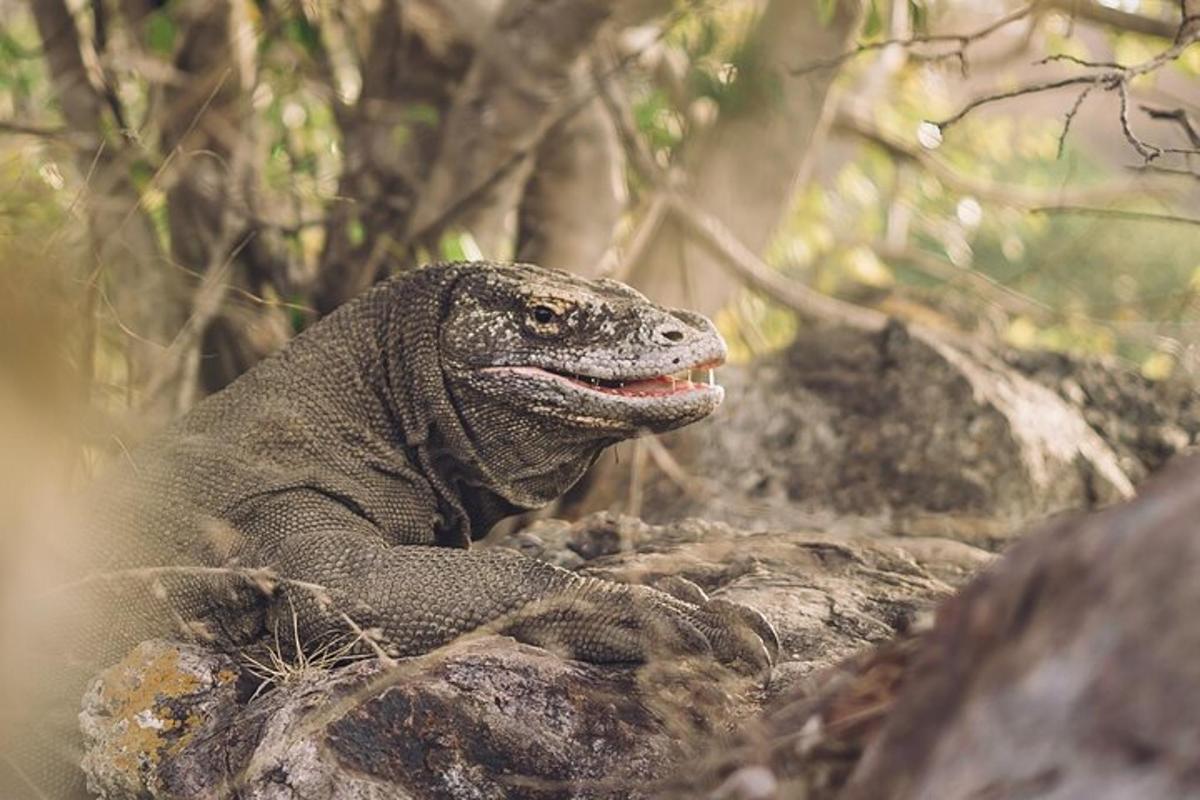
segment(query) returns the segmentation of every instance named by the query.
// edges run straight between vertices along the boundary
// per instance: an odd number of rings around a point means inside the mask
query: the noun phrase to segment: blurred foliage
[[[1122,356],[1158,377],[1194,348],[1200,319],[1200,264],[1196,227],[1039,213],[994,196],[964,194],[912,161],[898,160],[883,147],[840,138],[815,159],[815,181],[800,190],[767,260],[821,291],[895,310],[897,299],[923,304],[940,324],[985,330],[1013,344]],[[280,231],[299,272],[312,268],[324,244],[319,221],[337,201],[337,180],[343,165],[335,114],[358,93],[354,75],[340,72],[322,28],[333,8],[329,3],[248,3],[257,44],[257,79],[249,99],[263,126],[264,206],[276,212]],[[752,2],[698,2],[638,59],[628,78],[634,121],[655,161],[669,167],[716,116],[774,97],[768,73],[748,92],[732,79],[760,69],[744,40],[758,6]],[[920,122],[948,115],[979,87],[1009,87],[1029,71],[1032,59],[1057,53],[1130,63],[1161,52],[1163,42],[1131,34],[1080,35],[1078,28],[1052,13],[1041,20],[1026,49],[1006,61],[972,63],[969,92],[957,60],[910,58],[888,67],[884,51],[868,51],[842,65],[842,96],[863,103],[874,126],[916,149]],[[931,156],[982,185],[1058,190],[1105,186],[1132,175],[1094,148],[1095,132],[1085,138],[1073,132],[1058,155],[1064,115],[1075,96],[1063,94],[990,106],[958,123]],[[0,175],[7,189],[0,201],[6,268],[26,257],[9,253],[17,236],[48,242],[56,231],[84,221],[76,202],[86,178],[75,166],[68,144],[56,138],[0,131]],[[59,125],[29,10],[6,0],[0,38],[0,119],[51,129]],[[157,132],[144,126],[162,88],[149,79],[151,63],[117,62],[109,69],[134,130],[123,132],[143,145],[129,171],[165,241],[168,233],[154,176],[167,156],[154,148]],[[780,346],[796,331],[793,317],[750,295],[721,316],[738,352],[744,354]],[[915,34],[976,29],[1016,4],[912,0],[902,8]],[[182,34],[170,3],[152,13],[143,29],[144,57],[168,72]],[[1121,207],[1159,213],[1196,208],[1195,189],[1181,182],[1175,198],[1130,194]],[[862,43],[890,35],[897,3],[873,0],[867,3]],[[947,280],[968,272],[1026,302],[1028,312],[998,307],[976,280]],[[469,257],[478,251],[469,235],[452,231],[430,256]],[[1194,83],[1200,71],[1200,47],[1193,47],[1166,72]],[[404,138],[414,125],[437,123],[435,110],[416,107],[394,135]],[[1152,94],[1164,75],[1151,74],[1135,80],[1134,89]],[[1105,135],[1116,143],[1123,135],[1114,116]],[[812,0],[829,12],[831,0]]]
[[[956,312],[921,320],[972,329],[971,308],[1008,344],[1122,357],[1157,379],[1170,373],[1178,357],[1195,348],[1199,326],[1197,228],[1181,225],[1040,213],[996,197],[965,195],[915,163],[896,159],[885,147],[868,143],[831,159],[841,165],[831,173],[817,166],[820,181],[802,190],[767,260],[821,291],[868,303],[889,295],[913,296],[935,309],[946,304]],[[1065,188],[1101,187],[1131,178],[1128,170],[1097,153],[1076,134],[1067,137],[1060,157],[1059,140],[1074,94],[1041,97],[1034,115],[1020,99],[966,117],[931,155],[982,186],[1041,188],[1048,198]],[[646,81],[637,97],[636,120],[660,163],[670,163],[704,122],[704,103],[714,103],[724,111],[745,99],[732,96],[729,76],[745,64],[741,47],[745,8],[720,7],[692,20],[667,39],[663,62],[682,72],[683,93],[663,91],[661,82]],[[963,69],[956,59],[909,59],[870,94],[869,118],[882,132],[917,149],[916,131],[924,120],[945,118],[970,96],[962,91]],[[970,76],[985,75],[984,85],[1012,88],[1034,59],[1052,54],[1136,64],[1162,51],[1163,41],[1128,33],[1085,38],[1060,15],[1042,20],[1027,49],[1006,63],[971,69]],[[739,358],[787,343],[796,328],[791,316],[760,302],[735,304],[722,319]],[[908,9],[914,35],[975,29],[1006,9],[988,7],[985,13],[953,13],[969,3],[913,2]],[[960,297],[972,292],[971,282],[945,280],[953,272],[973,272],[1016,297],[1024,296],[1032,313],[992,313],[988,296]],[[843,66],[842,90],[852,98],[878,77],[879,59],[869,52]],[[887,38],[886,3],[870,3],[860,43]],[[1179,212],[1148,193],[1125,198],[1122,207],[1163,214]],[[888,251],[889,225],[904,225],[906,249],[919,255],[915,261]],[[1194,79],[1200,67],[1200,47],[1194,47],[1170,69]],[[1149,92],[1162,77],[1154,72],[1134,80],[1133,88]],[[1114,114],[1108,136],[1122,142],[1120,124]],[[921,266],[931,259],[943,266],[935,276]],[[906,306],[882,304],[896,314]]]
[[[0,387],[0,405],[11,415],[10,403],[19,403],[23,417],[34,415],[41,419],[62,419],[84,389],[81,336],[86,333],[78,323],[88,299],[83,283],[72,267],[81,260],[77,226],[71,225],[69,201],[58,189],[57,165],[34,158],[34,146],[16,147],[0,163],[0,225]]]

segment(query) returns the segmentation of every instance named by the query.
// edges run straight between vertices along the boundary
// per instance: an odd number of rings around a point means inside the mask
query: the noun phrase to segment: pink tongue
[[[694,383],[684,380],[672,379],[668,377],[657,377],[644,380],[627,382],[622,388],[609,390],[621,394],[650,395],[666,395],[681,391],[686,391],[694,388]]]

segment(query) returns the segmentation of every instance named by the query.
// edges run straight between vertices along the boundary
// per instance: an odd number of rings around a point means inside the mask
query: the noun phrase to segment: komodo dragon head
[[[718,408],[724,391],[714,383],[714,368],[725,361],[726,345],[708,318],[691,312],[661,308],[628,286],[609,279],[585,280],[564,272],[525,265],[472,272],[458,283],[448,319],[442,328],[443,370],[458,393],[469,393],[499,404],[518,404],[527,413],[544,418],[548,424],[572,426],[620,439],[643,432],[663,432],[697,421]]]
[[[558,497],[577,480],[605,446],[646,432],[661,433],[700,420],[718,408],[724,392],[714,381],[714,368],[725,361],[726,345],[710,321],[699,314],[660,307],[630,287],[609,279],[586,280],[565,272],[516,263],[462,271],[455,282],[440,329],[439,349],[443,377],[483,464],[489,467],[486,484],[519,506],[536,507]]]

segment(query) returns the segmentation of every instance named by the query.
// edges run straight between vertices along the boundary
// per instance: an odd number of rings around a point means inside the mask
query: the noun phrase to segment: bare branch
[[[883,148],[892,158],[914,163],[930,173],[950,189],[960,193],[974,196],[1007,206],[1023,208],[1053,205],[1069,205],[1102,202],[1108,199],[1118,199],[1128,196],[1132,188],[1132,183],[1122,182],[1109,186],[1088,187],[1080,190],[1049,190],[997,183],[963,174],[932,152],[909,145],[898,137],[888,134],[860,115],[842,108],[835,119],[833,130],[852,134]]]
[[[1072,214],[1141,222],[1154,222],[1200,226],[1200,218],[1195,218],[1176,215],[1120,209],[1065,205],[1057,205],[1031,209],[1032,213],[1055,214]]]
[[[1093,86],[1088,86],[1079,94],[1074,103],[1065,115],[1062,129],[1058,138],[1056,154],[1057,158],[1061,159],[1063,155],[1066,141],[1071,126],[1075,118],[1088,96],[1096,88]]]
[[[64,127],[56,126],[43,126],[6,120],[0,120],[0,134],[24,135],[48,138],[65,138],[73,136],[73,132]]]
[[[951,44],[956,45],[953,49],[929,55],[925,57],[934,60],[957,59],[966,72],[966,51],[969,46],[987,37],[1006,26],[1030,16],[1037,7],[1036,1],[1021,7],[974,31],[965,33],[931,34],[891,38],[860,44],[855,48],[832,58],[814,61],[791,69],[792,74],[801,75],[820,70],[835,68],[860,55],[896,46],[903,47],[914,47],[924,45]]]
[[[1178,124],[1193,147],[1200,149],[1200,133],[1192,122],[1184,108],[1165,109],[1142,104],[1140,107],[1151,119],[1172,121]]]
[[[1043,64],[1053,61],[1067,62],[1096,72],[1028,84],[1010,90],[986,94],[969,102],[953,115],[933,124],[941,131],[955,124],[979,107],[1004,100],[1074,86],[1085,87],[1066,116],[1059,142],[1060,156],[1067,132],[1082,102],[1092,90],[1099,89],[1106,92],[1116,91],[1120,99],[1119,123],[1126,139],[1147,163],[1166,153],[1191,151],[1161,147],[1146,142],[1133,132],[1129,115],[1129,84],[1133,79],[1153,72],[1175,60],[1200,39],[1200,26],[1191,25],[1186,16],[1177,29],[1176,41],[1168,48],[1143,62],[1127,66],[1112,62],[1096,62],[1065,55],[1052,56],[1037,62]]]
[[[1051,91],[1069,86],[1084,85],[1096,85],[1100,83],[1095,76],[1083,75],[1025,85],[1012,90],[984,95],[969,102],[953,115],[940,121],[933,122],[939,129],[944,130],[960,121],[973,111],[979,107],[1004,100],[1026,95]]]
[[[616,129],[630,163],[639,177],[653,185],[665,185],[661,178],[664,171],[655,160],[645,140],[638,131],[628,99],[617,82],[604,78],[605,74],[610,72],[617,59],[615,54],[606,54],[605,59],[593,58],[592,69],[593,80],[597,93]]]
[[[880,312],[824,295],[804,285],[788,279],[768,265],[738,240],[736,236],[716,217],[703,211],[683,196],[674,194],[669,197],[668,208],[675,218],[684,224],[695,238],[715,252],[726,266],[749,286],[803,317],[842,324],[862,330],[875,331],[886,325],[887,317]]]
[[[64,0],[40,0],[31,5],[43,46],[43,51],[56,92],[62,114],[71,129],[101,138],[103,99],[91,82],[83,60],[79,31]]]
[[[1127,140],[1147,163],[1162,155],[1162,149],[1144,142],[1133,132],[1129,117],[1128,81],[1121,81],[1117,86],[1120,102],[1119,116],[1121,128]]]
[[[1065,12],[1074,18],[1120,30],[1174,40],[1181,26],[1180,22],[1157,18],[1125,11],[1090,0],[1047,0],[1046,7]]]
[[[1134,171],[1139,172],[1190,178],[1200,181],[1200,172],[1189,169],[1169,167],[1155,164],[1146,164],[1142,164],[1130,165],[1125,168]]]
[[[101,93],[113,116],[119,130],[123,132],[127,130],[128,126],[123,106],[114,88],[111,75],[101,65],[100,86]],[[103,62],[103,56],[107,48],[108,40],[107,32],[108,28],[107,13],[103,0],[91,0],[90,5],[93,20],[94,36],[94,46],[99,60]]]
[[[1035,67],[1056,62],[1066,62],[1089,68],[1115,69],[1119,70],[1125,68],[1120,63],[1108,61],[1095,61],[1087,60],[1070,54],[1060,53],[1047,56],[1034,62]]]

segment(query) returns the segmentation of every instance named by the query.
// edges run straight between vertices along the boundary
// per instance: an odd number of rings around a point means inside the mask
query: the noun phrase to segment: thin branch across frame
[[[1083,88],[1065,117],[1063,129],[1059,139],[1059,155],[1063,150],[1063,146],[1071,125],[1083,102],[1094,91],[1117,92],[1120,99],[1119,121],[1123,136],[1147,164],[1166,153],[1189,153],[1200,154],[1200,149],[1160,147],[1145,141],[1133,131],[1129,111],[1130,102],[1129,91],[1130,82],[1137,77],[1149,74],[1176,60],[1190,47],[1200,41],[1200,27],[1185,31],[1186,25],[1181,25],[1180,34],[1172,45],[1153,57],[1139,63],[1126,66],[1113,62],[1089,61],[1065,55],[1047,57],[1036,63],[1044,64],[1053,61],[1064,61],[1093,72],[1027,84],[1011,90],[989,93],[973,99],[952,115],[942,120],[928,122],[941,134],[980,107],[1004,100],[1075,86]]]
[[[831,58],[815,61],[794,67],[789,71],[794,75],[802,75],[816,71],[835,68],[860,55],[892,47],[913,47],[925,45],[954,44],[955,48],[944,52],[928,55],[929,60],[957,59],[963,74],[967,72],[966,52],[970,45],[988,37],[1005,27],[1032,15],[1040,3],[1031,2],[973,31],[964,33],[930,34],[891,38],[860,44],[854,48]]]
[[[1200,218],[1189,217],[1171,214],[1163,214],[1125,209],[1064,205],[1057,205],[1030,209],[1031,213],[1048,214],[1070,214],[1099,217],[1138,222],[1150,222],[1196,226],[1200,226]]]

